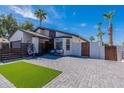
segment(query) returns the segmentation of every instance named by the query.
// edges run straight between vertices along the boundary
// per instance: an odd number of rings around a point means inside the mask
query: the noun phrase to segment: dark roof
[[[18,30],[29,34],[30,34],[37,37],[43,38],[50,39],[50,37],[43,35],[42,35],[38,33],[26,30]]]
[[[21,31],[32,35],[38,37],[43,38],[50,39],[50,37],[43,35],[42,35],[38,33],[32,32],[34,31],[24,30],[17,30],[17,31]],[[16,30],[9,38],[10,39],[16,32]]]
[[[57,38],[72,38],[72,36],[60,36],[58,37],[54,37]]]
[[[35,33],[38,29],[47,30],[58,32],[70,35],[78,37],[83,40],[87,42],[89,42],[89,41],[78,35],[67,32],[64,32],[62,31],[49,28],[41,27],[37,27],[34,31]]]

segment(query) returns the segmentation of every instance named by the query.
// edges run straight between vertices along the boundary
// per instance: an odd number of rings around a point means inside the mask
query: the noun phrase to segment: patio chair
[[[55,55],[59,55],[63,56],[64,52],[64,50],[62,49],[53,49],[55,50],[51,50],[50,53],[50,54]]]
[[[54,55],[56,51],[55,49],[53,50],[52,51],[51,49],[50,54]]]

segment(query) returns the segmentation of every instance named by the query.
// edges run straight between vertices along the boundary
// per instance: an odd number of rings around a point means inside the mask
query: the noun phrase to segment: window
[[[66,39],[66,50],[70,50],[70,39]]]
[[[62,40],[60,39],[56,39],[56,49],[61,50],[62,48]]]

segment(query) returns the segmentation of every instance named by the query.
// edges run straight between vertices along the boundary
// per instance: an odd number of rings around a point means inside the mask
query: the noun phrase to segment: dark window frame
[[[63,49],[63,41],[58,41],[54,42],[56,43],[56,49],[60,50]]]
[[[66,50],[69,51],[70,51],[70,43],[71,41],[68,37],[66,40]]]

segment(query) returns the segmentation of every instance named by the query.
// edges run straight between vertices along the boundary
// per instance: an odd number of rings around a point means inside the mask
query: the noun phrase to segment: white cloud
[[[38,20],[34,14],[33,10],[32,12],[32,7],[30,6],[20,6],[22,7],[16,6],[9,6],[11,10],[15,12],[15,13],[20,15],[25,18],[30,18],[31,19]],[[48,16],[47,15],[46,20],[43,21],[47,23],[52,23]]]
[[[80,26],[82,27],[86,27],[88,25],[85,23],[81,23]]]
[[[47,10],[45,11],[47,12],[49,17],[51,18],[58,19],[66,18],[67,17],[66,14],[66,7],[64,6],[62,6],[62,8],[61,12],[57,10],[57,7],[52,6],[49,6],[43,10]]]
[[[22,7],[14,6],[10,6],[10,9],[14,11],[15,13],[19,14],[23,17],[25,18],[29,18],[37,20],[37,19],[32,11],[32,10],[31,6],[20,6]]]
[[[53,6],[50,6],[47,10],[48,12],[52,14],[53,17],[57,18],[61,18],[60,14],[59,14]]]

